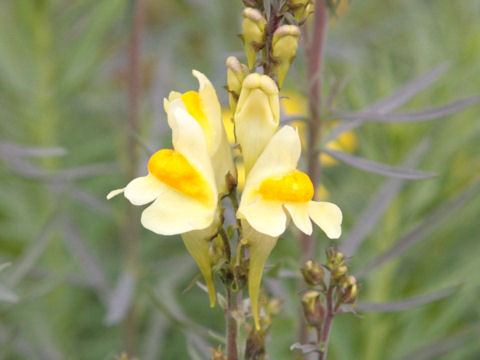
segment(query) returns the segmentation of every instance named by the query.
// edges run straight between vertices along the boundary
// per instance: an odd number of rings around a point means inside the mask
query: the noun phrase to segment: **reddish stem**
[[[317,0],[315,4],[314,21],[311,33],[306,36],[308,29],[304,28],[304,39],[310,39],[306,45],[307,75],[309,82],[309,102],[310,120],[308,126],[307,172],[310,177],[315,188],[317,188],[320,176],[320,168],[321,166],[317,148],[321,133],[321,108],[322,98],[321,94],[322,82],[322,75],[324,56],[324,50],[327,30],[328,18],[328,8],[326,0]],[[301,257],[302,263],[310,259],[315,259],[315,245],[314,241],[315,231],[310,236],[303,234],[301,236]],[[302,324],[300,335],[300,341],[305,344],[308,340],[308,333],[305,324]]]

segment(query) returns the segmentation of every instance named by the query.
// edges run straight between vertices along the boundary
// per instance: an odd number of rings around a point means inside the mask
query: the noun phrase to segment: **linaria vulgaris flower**
[[[278,237],[285,231],[289,216],[298,229],[307,234],[312,234],[312,220],[325,232],[328,237],[334,239],[340,237],[341,231],[342,213],[338,206],[332,203],[313,201],[314,191],[313,185],[307,174],[296,170],[301,151],[301,145],[299,136],[296,130],[290,126],[284,126],[274,135],[260,156],[247,177],[237,216],[242,220],[244,231],[244,237],[250,247],[249,291],[255,323],[258,329],[258,297],[263,269],[268,256],[275,245]]]
[[[208,250],[207,238],[215,233],[218,222],[217,206],[218,196],[214,173],[209,156],[207,144],[201,125],[187,111],[183,103],[179,98],[169,103],[169,122],[172,129],[172,139],[174,150],[168,149],[161,150],[152,155],[148,162],[148,175],[132,180],[125,188],[112,191],[106,196],[109,199],[121,193],[134,205],[140,206],[153,203],[142,212],[141,222],[144,227],[156,233],[164,235],[184,234],[183,239],[188,250],[197,263],[205,279],[209,291],[211,307],[215,302],[215,293]]]

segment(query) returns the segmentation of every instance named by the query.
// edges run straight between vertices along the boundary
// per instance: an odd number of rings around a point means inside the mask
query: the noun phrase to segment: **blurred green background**
[[[208,329],[221,334],[224,330],[222,310],[208,307],[207,297],[197,286],[182,294],[197,273],[179,238],[162,238],[140,228],[138,211],[121,198],[106,202],[105,194],[126,184],[129,157],[127,120],[128,52],[132,20],[132,2],[115,0],[0,0],[0,359],[114,359],[126,348],[141,359],[206,359],[209,347],[220,344]],[[322,169],[322,179],[330,200],[338,204],[344,212],[344,235],[339,242],[354,238],[365,240],[351,261],[354,274],[393,246],[389,259],[363,276],[360,302],[381,303],[415,298],[419,304],[446,291],[451,296],[404,312],[361,313],[361,317],[342,315],[334,321],[329,359],[383,360],[388,359],[480,359],[480,206],[478,184],[480,172],[480,106],[475,106],[435,121],[410,124],[367,123],[355,130],[355,155],[390,165],[400,164],[421,146],[414,167],[439,174],[433,179],[405,182],[367,173],[342,163]],[[442,105],[480,92],[480,2],[469,0],[354,0],[329,24],[324,79],[326,94],[333,79],[347,79],[334,107],[339,111],[357,111],[395,92],[401,85],[448,62],[440,78],[411,99],[398,112]],[[145,25],[141,36],[140,121],[138,132],[139,175],[144,173],[148,151],[171,145],[162,102],[170,90],[184,91],[197,88],[190,69],[200,69],[213,81],[222,102],[227,103],[225,60],[228,55],[243,56],[239,33],[242,4],[240,0],[146,0]],[[285,276],[265,279],[269,290],[284,300],[284,309],[274,322],[268,345],[271,359],[293,359],[297,355],[288,348],[296,341],[297,293],[296,280],[287,275],[298,271],[298,244],[293,231],[286,234],[272,254],[271,263],[281,263]],[[283,91],[301,98],[306,90],[305,69],[301,48]],[[323,234],[318,234],[318,260],[323,258],[322,250],[329,244]],[[127,232],[138,230],[134,247],[124,240]]]

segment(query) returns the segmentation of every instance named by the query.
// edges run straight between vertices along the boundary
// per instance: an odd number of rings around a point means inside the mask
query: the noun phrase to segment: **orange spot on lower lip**
[[[196,170],[182,154],[176,151],[168,149],[163,149],[152,155],[148,163],[148,171],[162,182],[180,192],[190,197],[198,200],[207,205],[211,205],[213,200],[213,193],[210,185],[202,174]]]
[[[288,202],[306,202],[312,200],[314,193],[314,187],[308,175],[297,170],[294,170],[282,176],[267,178],[260,185],[258,191],[264,200]]]

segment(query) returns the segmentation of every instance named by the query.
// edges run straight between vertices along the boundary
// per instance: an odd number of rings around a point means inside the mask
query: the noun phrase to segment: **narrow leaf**
[[[363,111],[368,112],[374,112],[384,114],[390,112],[406,103],[417,94],[429,86],[443,74],[448,67],[448,64],[444,63],[436,67],[427,73],[412,80],[387,97],[365,108]],[[361,126],[367,120],[361,119],[357,119],[350,122],[342,122],[331,130],[323,143],[327,143],[335,139],[342,134]]]
[[[379,303],[369,302],[359,302],[355,307],[356,311],[371,313],[384,313],[397,312],[402,311],[421,306],[443,299],[452,295],[459,288],[455,286],[433,293],[419,296],[397,301]]]
[[[338,160],[355,167],[368,172],[374,173],[393,178],[413,180],[419,180],[428,179],[436,176],[436,174],[430,172],[426,172],[414,169],[399,167],[395,167],[376,162],[348,154],[344,152],[324,148],[322,151]]]
[[[480,102],[480,96],[473,96],[468,98],[462,99],[443,106],[435,107],[417,111],[398,113],[393,113],[367,112],[363,111],[359,112],[348,112],[336,114],[336,117],[346,120],[355,120],[359,119],[367,121],[374,121],[388,123],[404,123],[429,121],[443,118],[458,112],[464,109]]]
[[[319,353],[321,352],[317,346],[312,344],[301,344],[297,342],[292,345],[291,344],[290,350],[299,350],[304,354],[315,353],[313,352]]]
[[[433,342],[427,345],[420,347],[407,355],[395,359],[397,360],[421,360],[438,359],[442,355],[450,351],[460,347],[467,343],[472,337],[472,335],[478,334],[478,327],[465,330],[455,334]]]
[[[130,308],[133,300],[136,286],[136,279],[132,271],[126,270],[119,279],[115,288],[111,294],[108,303],[108,307],[104,322],[107,325],[112,325],[117,324],[124,319]]]
[[[477,180],[473,185],[459,195],[446,202],[435,210],[422,221],[422,222],[401,238],[389,249],[384,252],[361,269],[356,275],[357,278],[362,278],[382,264],[405,253],[408,249],[429,235],[441,225],[452,215],[474,198],[480,187],[480,180]]]
[[[369,203],[358,217],[350,232],[346,236],[340,246],[340,251],[349,257],[353,256],[357,250],[363,243],[368,235],[381,219],[386,210],[406,182],[406,179],[391,178],[386,180]],[[428,148],[429,144],[427,141],[423,141],[410,152],[401,166],[403,168],[409,168],[417,166],[423,156]]]
[[[9,142],[2,141],[0,144],[0,152],[7,156],[16,156],[39,157],[51,157],[64,156],[67,152],[64,148],[60,147],[35,147],[22,145]]]

